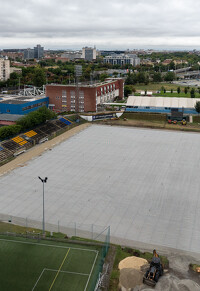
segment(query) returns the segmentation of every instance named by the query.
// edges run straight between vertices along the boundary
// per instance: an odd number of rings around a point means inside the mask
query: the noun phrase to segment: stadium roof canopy
[[[130,106],[147,107],[154,107],[181,108],[194,108],[195,105],[197,101],[200,101],[200,99],[194,98],[185,98],[165,97],[147,97],[133,96],[129,96],[127,101],[126,106]]]

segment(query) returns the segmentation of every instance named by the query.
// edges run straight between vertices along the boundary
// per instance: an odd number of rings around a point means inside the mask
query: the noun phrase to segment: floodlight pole
[[[46,176],[45,179],[42,179],[42,178],[38,176],[38,177],[41,181],[43,184],[43,236],[45,236],[45,215],[44,200],[44,183],[46,183],[48,178]]]

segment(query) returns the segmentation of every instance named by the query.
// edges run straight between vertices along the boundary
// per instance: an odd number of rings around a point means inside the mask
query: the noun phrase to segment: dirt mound
[[[147,260],[145,259],[133,256],[129,257],[128,257],[123,260],[119,263],[119,266],[118,266],[120,270],[126,268],[132,269],[131,268],[138,270],[141,270],[141,267],[148,264]]]
[[[130,290],[137,286],[142,285],[143,281],[143,278],[144,272],[140,270],[143,266],[148,265],[148,264],[147,260],[133,256],[132,257],[128,257],[123,260],[119,263],[120,275],[119,281],[120,283],[121,290]]]
[[[200,286],[195,282],[191,280],[187,279],[185,279],[181,280],[174,276],[170,275],[166,275],[161,278],[157,284],[156,288],[153,290],[157,290],[170,291],[170,290],[177,291],[181,290],[182,291],[198,291],[200,290]]]
[[[143,281],[143,272],[140,271],[132,268],[124,268],[120,270],[120,277],[119,279],[121,290],[129,290],[137,286],[137,285],[141,285]]]

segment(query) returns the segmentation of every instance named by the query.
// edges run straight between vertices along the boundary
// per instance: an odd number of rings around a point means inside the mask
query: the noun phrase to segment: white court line
[[[90,274],[81,273],[66,271],[60,271],[60,273],[67,273],[72,274],[85,276],[89,276]],[[59,270],[49,269],[45,268],[45,270],[49,271],[53,271],[56,272]]]
[[[41,273],[34,286],[32,290],[33,291],[36,287],[43,274],[45,271],[49,271],[58,272],[58,270],[51,269],[45,268],[44,268]],[[65,273],[75,275],[88,276],[91,274],[80,273],[65,271],[60,271],[60,273]]]
[[[84,291],[86,291],[86,290],[88,286],[88,284],[90,280],[91,275],[93,271],[97,258],[99,252],[97,252],[96,257],[95,257],[93,265],[91,271],[89,275],[89,277],[86,284]]]
[[[42,246],[53,247],[67,249],[71,248],[70,249],[85,251],[94,252],[98,253],[98,251],[97,250],[85,249],[79,248],[69,247],[61,246],[53,245],[38,243],[25,242],[21,241],[14,240],[0,239],[0,241],[13,242],[25,244],[36,245]],[[64,241],[63,243],[65,243]]]
[[[32,290],[33,291],[37,285],[45,270],[45,268],[44,268],[39,277],[34,286]]]
[[[92,268],[90,273],[89,276],[88,280],[85,287],[84,291],[86,291],[88,285],[96,262],[99,252],[100,251],[94,250],[78,248],[74,248],[61,246],[52,245],[37,243],[26,242],[14,240],[0,239],[0,241],[13,242],[25,244],[36,245],[42,246],[53,247],[68,249],[70,248],[76,250],[86,251],[95,252],[96,254]],[[41,273],[39,278],[34,287],[32,290],[33,291],[39,281],[41,277],[43,272],[46,270],[44,268],[42,272],[42,273]]]

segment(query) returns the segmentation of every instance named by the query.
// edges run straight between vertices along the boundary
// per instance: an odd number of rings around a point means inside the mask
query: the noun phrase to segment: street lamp
[[[38,177],[41,181],[43,184],[43,236],[45,236],[45,222],[44,207],[44,183],[46,183],[48,178],[46,176],[43,180],[42,178],[38,176]]]

